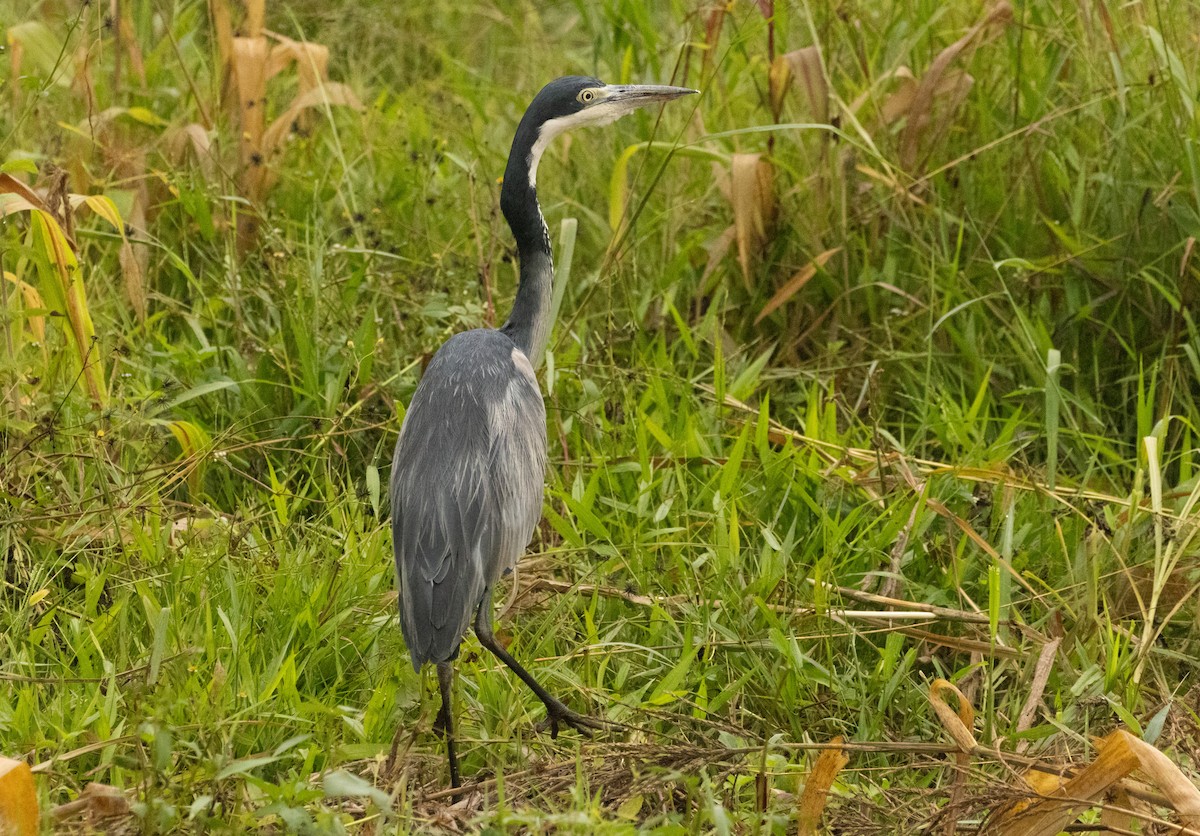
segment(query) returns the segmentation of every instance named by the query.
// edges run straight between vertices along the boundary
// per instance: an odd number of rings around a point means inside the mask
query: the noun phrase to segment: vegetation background
[[[843,737],[850,762],[836,776],[823,818],[837,833],[1005,832],[1005,804],[1028,793],[1017,766],[1090,761],[1095,737],[1123,728],[1190,772],[1200,751],[1196,523],[1200,337],[1192,312],[1198,291],[1200,8],[1184,1],[830,2],[585,0],[230,4],[227,0],[0,0],[7,39],[0,68],[0,342],[0,753],[35,763],[47,830],[371,832],[435,829],[609,833],[816,832],[801,795],[820,746]],[[386,511],[389,452],[424,361],[450,333],[503,320],[516,283],[512,244],[497,208],[499,176],[521,111],[545,81],[566,73],[699,87],[700,97],[559,141],[542,166],[541,199],[558,248],[560,314],[543,374],[553,455],[543,520],[499,626],[511,649],[568,703],[629,727],[590,741],[536,732],[542,707],[469,637],[456,683],[464,773],[485,781],[486,794],[448,797],[433,678],[413,673],[399,635]],[[1085,823],[1127,807],[1122,833],[1170,810],[1119,794]],[[958,755],[932,703],[966,716],[975,736]]]

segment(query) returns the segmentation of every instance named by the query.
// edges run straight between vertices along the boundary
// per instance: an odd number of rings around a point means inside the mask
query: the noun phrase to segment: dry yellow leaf
[[[1053,790],[1040,800],[1009,812],[1000,819],[997,836],[1055,836],[1076,819],[1081,811],[1095,805],[1105,793],[1119,789],[1119,782],[1135,769],[1140,769],[1164,795],[1179,814],[1183,825],[1194,829],[1200,822],[1200,792],[1169,759],[1154,747],[1123,730],[1118,730],[1096,743],[1099,754],[1091,764]],[[1041,778],[1030,782],[1036,793],[1048,782]]]
[[[1182,825],[1193,828],[1200,828],[1200,793],[1195,786],[1170,759],[1154,746],[1122,730],[1111,735],[1102,742],[1102,751],[1111,746],[1124,745],[1137,757],[1140,770],[1167,798],[1180,817]],[[1119,742],[1113,741],[1114,736]]]
[[[0,832],[14,836],[36,836],[39,832],[39,813],[36,789],[29,766],[23,762],[0,757]]]
[[[745,285],[749,290],[752,260],[766,242],[775,214],[775,199],[773,187],[773,171],[769,163],[758,153],[733,154],[731,163],[729,184],[739,262],[741,266]]]
[[[972,704],[958,688],[946,680],[938,678],[930,686],[929,698],[936,714],[947,732],[963,752],[970,752],[978,746],[973,733],[975,714]],[[958,706],[957,710],[951,708],[944,698],[947,693],[953,693],[957,698]]]
[[[781,306],[804,287],[828,261],[834,255],[842,250],[840,246],[822,252],[792,276],[773,296],[764,307],[755,320],[756,325]]]
[[[842,749],[843,738],[839,736],[830,741],[833,747],[821,752],[800,796],[797,807],[798,836],[815,836],[822,815],[827,802],[829,791],[836,777],[849,759]]]

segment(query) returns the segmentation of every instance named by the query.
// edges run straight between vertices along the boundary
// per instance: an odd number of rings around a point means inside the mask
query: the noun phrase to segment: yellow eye
[[[589,103],[594,100],[595,96],[594,91],[590,90],[583,90],[579,96],[579,100],[584,103]]]

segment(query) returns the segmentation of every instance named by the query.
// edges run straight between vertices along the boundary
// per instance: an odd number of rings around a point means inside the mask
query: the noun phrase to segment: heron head
[[[537,119],[542,135],[549,127],[558,132],[584,126],[608,124],[636,109],[697,92],[688,88],[659,85],[609,85],[596,78],[580,76],[566,76],[550,82],[538,93],[529,108],[529,113]]]
[[[551,140],[560,134],[578,127],[608,124],[637,109],[698,92],[688,88],[660,85],[609,85],[594,77],[566,76],[551,81],[537,94],[522,120],[522,128],[535,132],[536,138],[532,145],[529,160],[530,184],[535,184],[538,161]]]

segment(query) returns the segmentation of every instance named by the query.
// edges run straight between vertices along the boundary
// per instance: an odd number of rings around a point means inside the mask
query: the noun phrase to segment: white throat
[[[541,157],[552,140],[562,133],[578,127],[609,124],[630,110],[614,103],[600,102],[573,114],[548,120],[541,125],[537,139],[531,148],[529,160],[529,179],[531,188],[536,188],[536,176]]]

